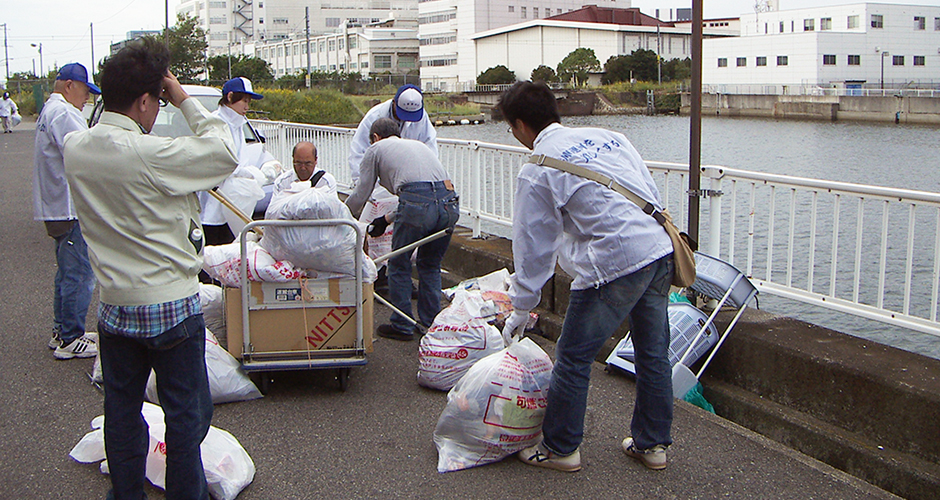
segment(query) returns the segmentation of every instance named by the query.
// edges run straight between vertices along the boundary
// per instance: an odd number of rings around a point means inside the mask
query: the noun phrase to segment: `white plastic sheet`
[[[234,500],[237,496],[254,478],[255,468],[253,461],[235,437],[223,430],[212,426],[200,447],[202,459],[210,494],[215,498],[221,500]],[[144,403],[142,413],[149,428],[150,439],[146,467],[146,477],[155,486],[165,490],[166,480],[166,469],[164,413],[160,407],[149,403]],[[103,474],[109,472],[106,459],[103,428],[104,416],[97,416],[91,423],[93,430],[85,435],[69,453],[70,458],[82,463],[92,463],[104,460],[99,467]]]
[[[539,442],[553,363],[545,352],[530,339],[525,338],[502,351],[490,355],[475,364],[448,394],[448,402],[439,419],[434,435],[434,441],[439,453],[438,472],[445,472],[459,470],[495,462]]]

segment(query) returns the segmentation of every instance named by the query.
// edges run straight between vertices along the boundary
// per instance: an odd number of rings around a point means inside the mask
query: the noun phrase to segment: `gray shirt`
[[[346,204],[350,209],[354,216],[358,217],[372,192],[377,179],[380,185],[396,196],[402,185],[413,182],[429,182],[450,180],[449,176],[433,151],[420,141],[392,136],[372,144],[364,155],[360,165],[360,177],[355,189],[346,200]]]

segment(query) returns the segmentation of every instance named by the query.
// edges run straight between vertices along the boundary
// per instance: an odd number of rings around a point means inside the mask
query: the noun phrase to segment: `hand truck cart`
[[[256,381],[260,380],[260,389],[265,393],[271,383],[266,372],[315,369],[336,369],[341,391],[347,390],[350,368],[367,364],[366,354],[372,351],[373,295],[372,283],[363,281],[362,260],[363,233],[355,221],[340,219],[318,220],[264,220],[249,222],[240,233],[240,288],[225,288],[226,317],[229,352],[241,361],[242,367]],[[247,266],[247,233],[259,226],[322,226],[347,224],[356,233],[355,264],[355,278],[303,279],[288,283],[249,281]]]

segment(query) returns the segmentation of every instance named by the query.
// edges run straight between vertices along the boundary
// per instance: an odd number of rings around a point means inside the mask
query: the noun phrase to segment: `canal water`
[[[853,122],[811,122],[754,118],[704,117],[702,125],[702,163],[753,171],[933,192],[940,191],[940,132],[937,127]],[[764,294],[759,301],[760,309],[793,317],[859,337],[940,359],[940,338],[914,331]],[[597,126],[623,132],[647,161],[689,163],[689,118],[684,116],[612,116],[563,117],[563,124],[570,126]],[[519,145],[507,131],[505,122],[490,122],[480,125],[438,127],[439,137]],[[918,297],[930,296],[929,275],[921,280],[923,290],[913,292]]]

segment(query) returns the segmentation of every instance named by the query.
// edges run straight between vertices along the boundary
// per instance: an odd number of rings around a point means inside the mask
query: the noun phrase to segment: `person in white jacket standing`
[[[94,336],[85,333],[87,311],[95,288],[95,279],[88,256],[86,244],[74,205],[64,166],[63,150],[66,134],[88,128],[81,111],[90,94],[100,94],[100,89],[89,80],[87,70],[79,62],[63,65],[57,75],[53,92],[45,103],[36,124],[33,185],[34,219],[44,223],[48,235],[55,240],[57,269],[54,281],[54,315],[53,336],[48,344],[56,359],[94,357],[98,351]]]
[[[260,157],[256,154],[249,154],[245,134],[247,122],[246,115],[250,108],[251,101],[263,99],[263,95],[254,92],[251,81],[243,77],[236,77],[226,82],[222,89],[223,96],[220,100],[218,109],[212,113],[226,122],[232,135],[236,149],[236,155],[239,160],[240,172],[235,174],[245,177],[254,177],[247,167],[255,167],[261,171],[267,182],[272,182],[281,172],[281,164],[269,153],[262,151]],[[223,210],[228,210],[208,192],[200,192],[199,196],[202,212],[202,220],[207,245],[215,245],[231,243],[236,238],[226,222]]]

